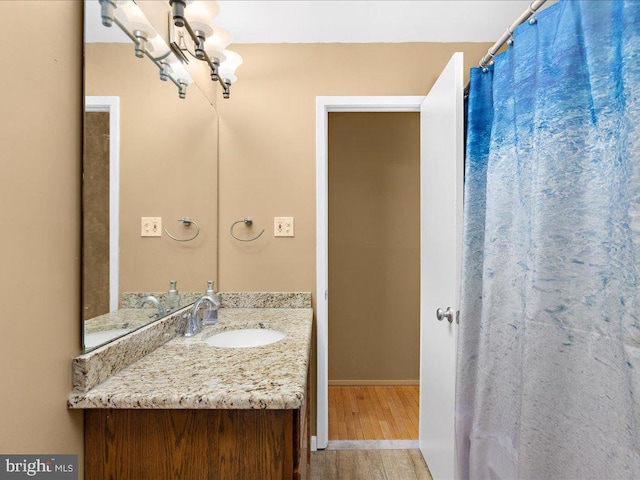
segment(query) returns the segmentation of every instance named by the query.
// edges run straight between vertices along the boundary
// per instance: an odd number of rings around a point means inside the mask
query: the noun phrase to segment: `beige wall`
[[[329,144],[329,289],[332,298],[329,304],[329,381],[370,381],[385,383],[389,381],[417,381],[419,377],[420,200],[420,113],[399,113],[330,113],[328,125]]]
[[[465,51],[465,69],[476,64],[490,45],[485,43],[401,43],[397,44],[293,44],[235,45],[234,49],[243,56],[244,62],[238,70],[238,82],[233,85],[230,100],[218,99],[218,111],[220,115],[220,235],[219,258],[220,287],[224,290],[279,291],[300,290],[311,291],[315,290],[315,104],[318,95],[425,95],[455,51]],[[255,242],[241,243],[232,239],[228,233],[229,224],[248,215],[253,216],[255,229],[267,228],[264,237]],[[292,238],[273,238],[273,216],[295,216],[296,236]]]
[[[79,454],[81,463],[83,449],[82,412],[67,410],[66,398],[71,389],[71,359],[80,352],[80,188],[82,109],[82,6],[79,2],[59,1],[34,1],[14,2],[2,1],[0,5],[0,17],[8,20],[4,27],[7,38],[21,39],[4,50],[3,64],[9,69],[0,78],[0,163],[0,196],[3,206],[0,210],[2,266],[0,270],[0,289],[3,301],[1,318],[0,355],[0,453]]]
[[[219,167],[220,171],[219,265],[220,289],[230,291],[311,291],[315,293],[315,96],[336,95],[423,95],[427,93],[454,52],[465,52],[465,71],[476,64],[491,45],[487,43],[401,43],[396,44],[305,44],[235,45],[234,49],[243,56],[244,62],[238,70],[238,81],[232,88],[231,99],[225,100],[219,95],[217,106],[220,117]],[[229,224],[248,215],[255,219],[254,228],[267,228],[264,238],[252,243],[239,243],[228,235]],[[295,216],[296,238],[273,238],[273,216]],[[315,382],[315,350],[312,354],[312,382]],[[315,419],[312,411],[312,428],[315,432]]]
[[[207,280],[217,280],[217,112],[194,84],[188,88],[186,99],[179,99],[174,83],[159,81],[157,67],[148,60],[135,58],[131,44],[87,44],[85,54],[85,87],[87,95],[115,95],[120,97],[120,291],[167,291],[169,280],[177,280],[179,291],[205,291]],[[187,216],[198,222],[201,232],[195,240],[188,242],[176,242],[164,234],[160,237],[140,237],[140,225],[142,216],[162,216],[163,226],[176,237],[185,238],[193,235],[195,227],[187,228],[175,220]]]

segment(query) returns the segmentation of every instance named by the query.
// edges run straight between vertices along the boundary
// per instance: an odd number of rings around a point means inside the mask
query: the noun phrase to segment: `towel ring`
[[[230,229],[230,233],[233,238],[239,241],[248,242],[253,241],[259,238],[265,232],[264,228],[256,237],[244,239],[237,237],[234,233],[234,226],[240,223],[244,223],[247,226],[252,226],[253,220],[249,217],[244,218],[244,219],[236,221],[231,225]]]
[[[198,223],[188,217],[184,217],[184,218],[176,220],[179,222],[183,222],[184,226],[187,227],[191,226],[191,224],[195,225],[196,229],[195,233],[192,237],[183,239],[178,238],[174,236],[164,227],[164,232],[172,239],[179,242],[185,242],[194,240],[200,233],[200,229]]]

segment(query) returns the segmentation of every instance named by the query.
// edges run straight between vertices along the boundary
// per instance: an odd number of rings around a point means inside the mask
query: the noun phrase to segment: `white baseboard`
[[[419,445],[418,440],[361,440],[357,441],[349,440],[330,440],[328,443],[327,450],[401,450],[418,449]]]
[[[311,440],[310,445],[311,451],[317,451],[317,437],[315,436],[311,436]]]
[[[405,380],[329,380],[328,383],[329,386],[419,386],[419,380],[413,380],[407,379]]]

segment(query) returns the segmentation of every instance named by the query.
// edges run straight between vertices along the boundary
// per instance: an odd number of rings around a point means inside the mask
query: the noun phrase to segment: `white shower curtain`
[[[516,31],[513,45],[486,70],[472,69],[471,79],[466,162],[462,301],[460,319],[456,423],[460,478],[485,479],[640,479],[640,177],[640,1],[563,1],[536,15],[538,23],[521,25]]]

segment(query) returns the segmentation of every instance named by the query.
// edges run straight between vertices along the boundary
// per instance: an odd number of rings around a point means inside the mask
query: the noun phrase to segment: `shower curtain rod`
[[[530,3],[526,11],[522,13],[515,22],[508,27],[506,31],[494,45],[489,49],[487,54],[480,60],[479,67],[484,67],[491,64],[498,50],[511,38],[516,27],[528,20],[547,0],[535,0]]]

